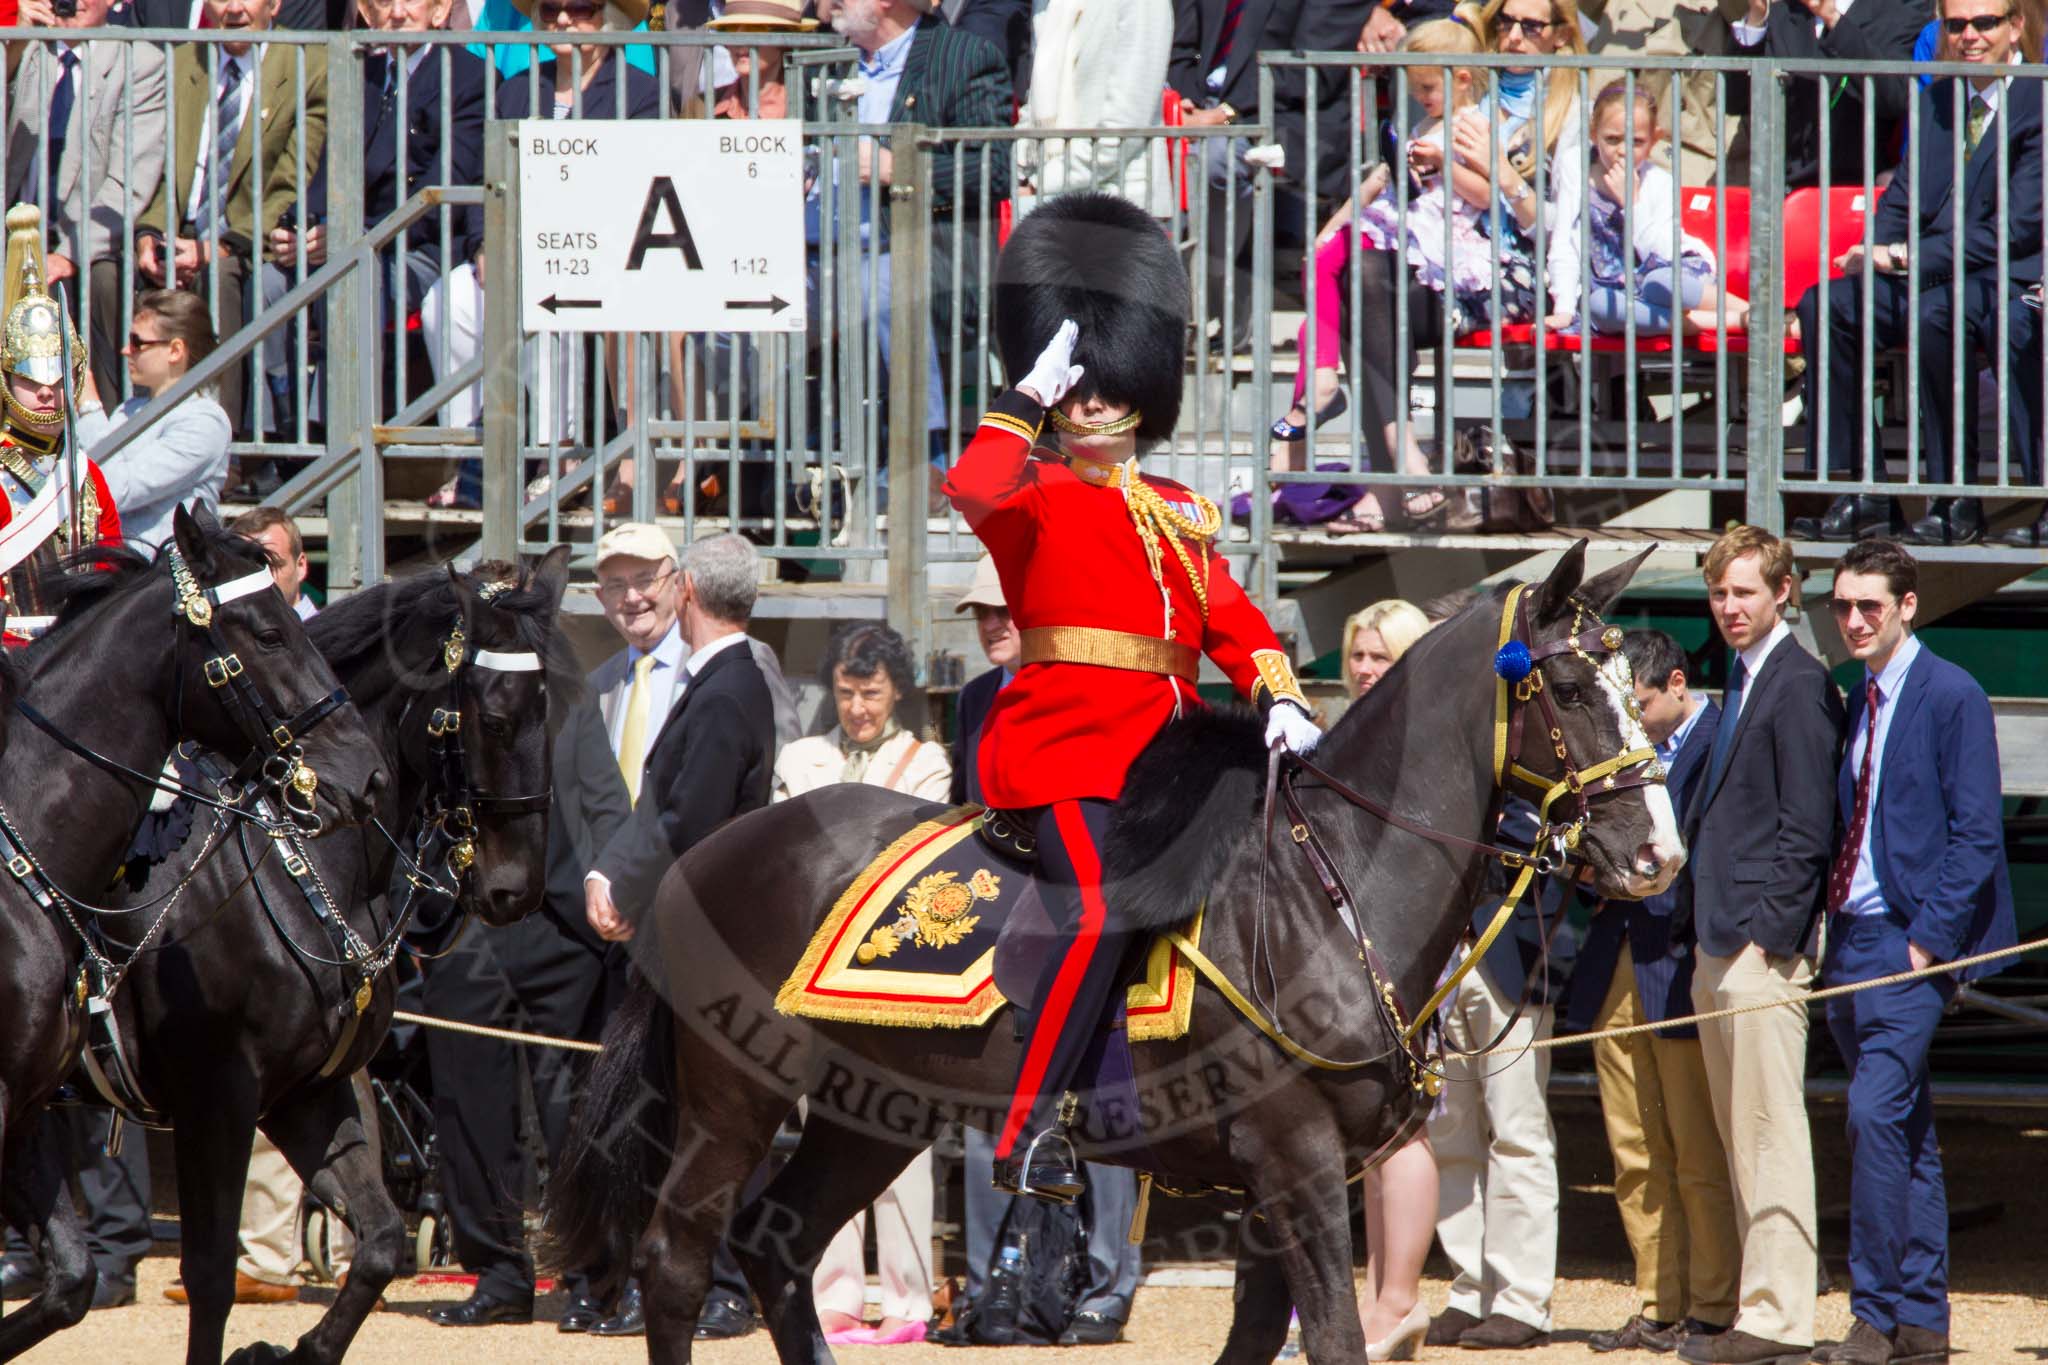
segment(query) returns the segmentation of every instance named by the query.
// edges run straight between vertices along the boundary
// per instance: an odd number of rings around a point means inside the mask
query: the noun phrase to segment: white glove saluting
[[[1310,717],[1291,701],[1278,701],[1269,710],[1264,740],[1268,748],[1283,746],[1294,754],[1305,755],[1313,751],[1323,737],[1323,733]]]
[[[1048,409],[1058,403],[1082,377],[1085,368],[1071,362],[1078,333],[1077,324],[1070,320],[1064,320],[1027,375],[1015,386]]]

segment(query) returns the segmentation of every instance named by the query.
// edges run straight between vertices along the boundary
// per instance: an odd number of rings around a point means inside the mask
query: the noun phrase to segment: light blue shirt
[[[1852,739],[1849,756],[1852,774],[1860,774],[1866,743],[1874,741],[1877,753],[1873,759],[1866,817],[1856,864],[1842,913],[1853,915],[1883,914],[1886,907],[1871,853],[1886,740],[1900,689],[1921,647],[1916,637],[1908,635],[1876,678],[1879,694],[1875,733],[1871,735],[1868,715],[1862,717]]]
[[[876,50],[872,57],[861,57],[858,66],[864,85],[857,104],[857,118],[864,123],[887,123],[901,79],[907,65],[908,53],[917,29],[913,27]]]
[[[687,652],[677,621],[650,652],[629,646],[627,657],[627,682],[611,726],[610,740],[614,754],[619,752],[628,710],[625,699],[630,693],[632,672],[641,658],[651,653],[656,662],[647,679],[650,691],[646,742],[650,745],[676,699],[676,690]]]
[[[1705,702],[1701,701],[1664,742],[1656,746],[1657,756],[1662,765],[1668,770],[1675,764],[1675,760],[1706,708]]]
[[[188,397],[100,466],[121,522],[124,538],[156,548],[171,538],[174,514],[181,503],[200,502],[210,513],[218,510],[218,493],[228,474],[231,433],[228,416],[209,391]],[[136,395],[111,414],[90,411],[80,414],[75,427],[80,448],[87,450],[133,419],[152,400],[146,395]]]

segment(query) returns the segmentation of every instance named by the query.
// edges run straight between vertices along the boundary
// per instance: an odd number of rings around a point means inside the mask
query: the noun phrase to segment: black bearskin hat
[[[1077,391],[1131,404],[1143,414],[1136,435],[1147,444],[1169,438],[1176,424],[1181,401],[1190,299],[1186,272],[1161,225],[1133,203],[1105,192],[1068,193],[1045,200],[1016,226],[1001,254],[996,271],[995,330],[1000,356],[1011,385],[1022,380],[1065,318],[1079,326],[1074,360],[1085,369]]]

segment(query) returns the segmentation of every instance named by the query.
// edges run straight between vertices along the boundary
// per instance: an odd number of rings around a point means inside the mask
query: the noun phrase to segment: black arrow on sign
[[[791,305],[779,296],[772,296],[767,300],[728,301],[726,305],[729,309],[767,309],[773,316]]]
[[[601,300],[579,300],[561,299],[553,294],[540,301],[540,306],[547,310],[552,314],[564,309],[593,309],[602,307]]]

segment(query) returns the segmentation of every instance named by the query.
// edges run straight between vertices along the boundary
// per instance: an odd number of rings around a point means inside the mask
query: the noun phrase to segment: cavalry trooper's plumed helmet
[[[1109,194],[1089,191],[1043,199],[1015,228],[998,261],[994,307],[997,346],[1010,383],[1020,382],[1065,318],[1079,325],[1075,362],[1085,367],[1076,392],[1129,404],[1142,415],[1136,434],[1146,444],[1169,438],[1177,422],[1182,394],[1190,303],[1188,277],[1161,224],[1128,200]]]
[[[19,203],[7,211],[4,334],[0,334],[0,370],[64,389],[66,402],[75,401],[83,376],[84,348],[71,324],[56,301],[44,289],[43,221],[39,208]],[[64,412],[41,413],[22,407],[8,390],[4,393],[8,421],[41,436],[53,436],[62,430]],[[69,385],[65,385],[63,333],[70,332],[72,367]]]

